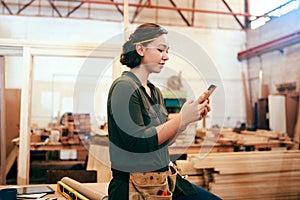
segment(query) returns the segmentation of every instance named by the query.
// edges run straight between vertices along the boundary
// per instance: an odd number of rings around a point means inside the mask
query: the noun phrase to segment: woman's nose
[[[162,59],[166,61],[167,60],[169,59],[168,53],[165,51],[164,50],[162,57]]]

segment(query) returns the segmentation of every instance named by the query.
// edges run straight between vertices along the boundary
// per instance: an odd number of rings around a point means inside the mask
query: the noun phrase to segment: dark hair
[[[128,66],[130,68],[134,68],[140,65],[142,58],[136,51],[136,44],[140,44],[145,45],[145,46],[156,38],[164,34],[168,34],[167,30],[160,26],[156,24],[152,23],[146,23],[137,27],[135,31],[130,35],[129,40],[125,42],[122,49],[123,51],[120,57],[120,62],[124,65]]]

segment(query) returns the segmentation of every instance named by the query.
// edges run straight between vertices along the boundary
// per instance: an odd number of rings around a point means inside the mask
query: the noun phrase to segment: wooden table
[[[45,160],[48,160],[49,158],[49,152],[67,150],[76,150],[77,152],[77,160],[85,160],[87,155],[88,155],[88,146],[83,145],[82,143],[78,144],[71,144],[53,143],[43,144],[35,143],[31,143],[30,147],[30,151],[46,151]]]
[[[72,144],[64,145],[60,143],[48,143],[50,144],[40,145],[32,144],[31,143],[30,150],[35,151],[33,150],[48,151],[55,151],[66,150],[70,150],[75,149],[80,151],[84,150],[88,150],[87,149],[84,145],[80,144]]]

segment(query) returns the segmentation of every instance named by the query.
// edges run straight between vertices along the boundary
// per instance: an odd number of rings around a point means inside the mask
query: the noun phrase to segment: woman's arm
[[[207,115],[208,112],[210,111],[209,100],[207,100],[203,99],[208,91],[206,91],[201,95],[197,101],[189,101],[184,104],[179,114],[174,118],[168,121],[161,125],[156,127],[158,138],[158,143],[159,145],[163,143],[168,140],[172,141],[192,122],[194,122],[200,120]],[[203,103],[199,104],[200,103],[202,99]]]

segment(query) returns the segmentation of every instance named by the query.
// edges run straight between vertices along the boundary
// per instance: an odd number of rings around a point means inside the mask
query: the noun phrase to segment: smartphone
[[[209,93],[208,92],[204,98],[205,99],[200,101],[200,98],[199,101],[198,99],[199,103],[203,103],[205,100],[209,98],[212,93],[213,93],[216,88],[216,85],[212,84],[208,87],[207,91],[208,89]]]

